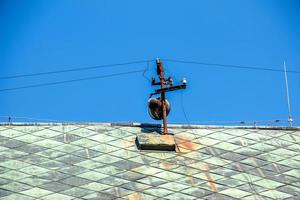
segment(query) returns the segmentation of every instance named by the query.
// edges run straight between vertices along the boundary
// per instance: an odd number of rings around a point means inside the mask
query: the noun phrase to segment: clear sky
[[[289,70],[300,71],[300,0],[177,0],[153,0],[149,1],[133,0],[92,0],[88,1],[70,0],[1,0],[0,5],[0,77],[23,74],[44,72],[144,60],[152,60],[156,58],[169,59],[259,67],[283,70],[284,59]],[[226,68],[207,65],[197,65],[164,61],[165,68],[178,80],[184,77],[188,79],[188,90],[166,94],[173,107],[168,119],[172,123],[187,123],[183,110],[184,107],[189,122],[202,123],[209,121],[230,121],[287,119],[288,116],[283,73],[279,72]],[[140,73],[128,75],[49,86],[7,91],[0,91],[0,115],[22,116],[55,119],[67,121],[102,122],[155,122],[147,114],[147,98],[154,89]],[[0,90],[10,88],[112,74],[146,69],[147,63],[140,63],[109,68],[0,80]],[[300,73],[288,73],[292,114],[293,118],[300,119]],[[149,62],[150,70],[144,74],[149,78],[155,75],[155,63]]]

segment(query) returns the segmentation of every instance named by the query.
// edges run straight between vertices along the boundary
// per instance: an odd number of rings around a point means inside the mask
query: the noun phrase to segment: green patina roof
[[[264,199],[300,199],[300,133],[299,128],[245,127],[196,127],[174,125],[168,130],[175,134],[178,152],[139,151],[134,142],[137,134],[155,131],[158,128],[135,124],[44,124],[1,124],[0,129],[0,199],[135,199],[218,199],[222,200],[231,199],[243,199],[247,200]]]

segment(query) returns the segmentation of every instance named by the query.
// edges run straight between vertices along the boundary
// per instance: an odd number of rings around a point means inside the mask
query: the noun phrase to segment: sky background
[[[0,77],[22,74],[34,73],[128,62],[161,58],[167,71],[167,75],[171,74],[179,82],[184,76],[188,82],[187,90],[168,93],[167,97],[173,107],[167,120],[172,123],[231,124],[227,122],[206,122],[210,121],[253,121],[281,119],[286,120],[288,116],[284,80],[284,74],[279,72],[224,68],[215,66],[186,64],[167,61],[169,59],[261,67],[283,70],[283,61],[286,61],[288,70],[300,70],[300,0],[190,0],[186,1],[168,0],[143,1],[139,0],[92,0],[88,1],[70,0],[27,0],[1,0],[0,5]],[[147,110],[147,101],[150,93],[155,89],[140,73],[51,86],[7,91],[0,91],[0,115],[22,116],[70,121],[95,122],[142,122],[161,123],[150,119]],[[46,83],[146,69],[148,63],[140,63],[131,65],[39,76],[10,79],[0,79],[0,89],[19,87],[29,85]],[[300,73],[288,73],[292,116],[296,119],[300,119]],[[149,62],[149,70],[144,75],[150,78],[155,75],[155,62]],[[288,125],[284,122],[270,125]],[[0,120],[7,121],[7,117]]]

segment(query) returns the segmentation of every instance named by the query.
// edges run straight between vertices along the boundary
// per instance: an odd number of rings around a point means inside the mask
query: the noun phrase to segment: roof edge
[[[39,123],[41,122],[35,123],[15,122],[11,123],[5,122],[0,122],[0,126],[53,126],[74,125],[100,125],[113,126],[134,127],[140,127],[157,128],[161,128],[163,124],[142,123],[109,123],[89,122],[57,123]],[[191,129],[224,129],[222,128],[231,129],[256,129],[277,130],[296,130],[296,131],[300,130],[300,127],[277,126],[234,126],[212,125],[197,125],[173,124],[169,124],[168,127],[170,128]]]

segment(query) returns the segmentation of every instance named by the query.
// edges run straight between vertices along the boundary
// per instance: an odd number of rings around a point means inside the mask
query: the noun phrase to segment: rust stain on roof
[[[130,200],[140,200],[141,199],[141,195],[140,197],[139,193],[134,193],[128,196],[128,198]]]
[[[209,167],[206,163],[205,165],[204,172],[206,177],[208,181],[208,184],[211,190],[211,191],[216,192],[217,192],[217,187],[214,182],[210,175],[209,174]]]
[[[171,170],[173,168],[173,164],[169,162],[163,162],[162,164],[164,169],[169,170]]]
[[[177,148],[176,149],[177,152],[182,153],[186,153],[197,150],[198,149],[201,147],[199,144],[195,143],[190,139],[181,137],[176,137],[176,136],[174,137],[176,144]]]

